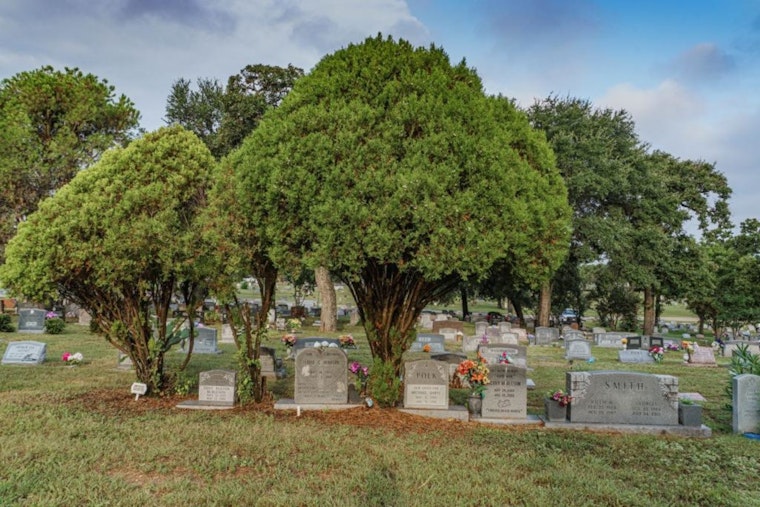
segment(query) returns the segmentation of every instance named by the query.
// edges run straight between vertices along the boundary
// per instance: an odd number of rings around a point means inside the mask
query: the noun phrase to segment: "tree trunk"
[[[643,335],[650,335],[654,334],[655,320],[655,290],[652,286],[644,288],[644,312]]]
[[[462,309],[462,320],[470,322],[471,320],[469,317],[468,299],[467,288],[463,283],[460,288],[461,299]]]
[[[523,309],[521,304],[516,302],[512,302],[512,305],[514,308],[515,313],[518,318],[520,327],[525,327],[526,323],[525,322],[524,316]]]
[[[322,299],[321,313],[320,317],[321,321],[320,331],[325,332],[333,332],[337,331],[337,299],[334,285],[331,279],[330,274],[327,268],[320,266],[315,269],[315,280]]]
[[[536,321],[536,326],[548,327],[550,322],[551,306],[551,298],[552,292],[551,281],[547,281],[541,284],[539,299],[539,304],[538,313]]]

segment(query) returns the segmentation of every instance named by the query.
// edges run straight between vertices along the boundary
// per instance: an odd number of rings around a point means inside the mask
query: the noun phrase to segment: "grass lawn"
[[[84,328],[70,323],[62,336],[0,333],[0,341],[33,340],[47,342],[47,361],[39,367],[0,365],[0,506],[34,506],[321,505],[598,505],[609,506],[712,505],[760,505],[760,442],[731,434],[731,413],[726,411],[727,359],[720,358],[718,368],[694,368],[683,365],[680,353],[667,351],[663,365],[618,364],[615,350],[594,348],[597,362],[568,365],[558,347],[529,347],[528,360],[537,389],[528,393],[528,413],[541,414],[543,392],[563,385],[566,370],[630,370],[677,375],[681,392],[700,392],[708,400],[704,405],[704,422],[714,430],[712,439],[554,431],[533,427],[500,427],[418,418],[390,409],[357,409],[342,413],[285,413],[272,411],[271,403],[219,412],[185,411],[174,408],[183,397],[135,399],[129,392],[134,374],[116,369],[116,351]],[[222,343],[223,355],[195,355],[184,378],[196,384],[199,371],[234,367],[233,346]],[[361,328],[345,328],[359,341],[359,350],[349,350],[349,360],[369,361],[368,349]],[[286,361],[292,375],[270,385],[275,397],[291,397],[293,392],[292,361]],[[59,359],[63,352],[83,352],[86,364],[69,368]],[[278,334],[272,333],[267,344],[285,353]],[[170,362],[178,364],[182,354],[169,352]],[[452,398],[463,399],[464,392],[452,392]],[[305,328],[300,336],[316,335]]]

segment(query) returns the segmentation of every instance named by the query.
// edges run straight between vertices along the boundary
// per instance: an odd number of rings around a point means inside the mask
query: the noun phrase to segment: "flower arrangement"
[[[481,396],[485,390],[485,386],[490,383],[488,376],[489,370],[483,358],[479,356],[477,362],[472,360],[467,359],[461,362],[457,368],[457,375],[461,378],[467,381],[471,388],[472,394]]]
[[[501,364],[514,364],[514,360],[505,352],[502,352],[498,359],[498,363]]]
[[[681,342],[682,349],[686,352],[684,355],[684,361],[689,362],[691,361],[691,357],[694,352],[696,345],[695,343],[690,341],[685,340]]]
[[[561,389],[558,389],[554,391],[550,391],[546,393],[546,398],[557,402],[560,407],[569,406],[573,398],[567,392]]]
[[[369,366],[362,366],[359,362],[355,361],[349,365],[349,371],[355,375],[356,375],[356,386],[357,390],[361,393],[365,393],[366,391],[369,375]]]
[[[83,355],[79,352],[72,354],[68,352],[64,352],[62,356],[61,360],[69,365],[78,365],[82,364],[83,360]]]
[[[293,332],[300,329],[302,325],[300,319],[294,318],[286,320],[286,327],[288,331]]]
[[[291,334],[285,334],[281,339],[281,340],[285,345],[286,347],[290,348],[294,347],[297,341],[297,337],[295,335]]]
[[[337,344],[333,342],[324,341],[320,342],[316,341],[318,342],[314,342],[314,348],[319,348],[317,349],[323,350],[327,348],[338,348],[338,344]]]
[[[671,343],[673,342],[669,343],[668,343],[665,348],[669,351],[678,351],[680,350],[680,346],[676,343]]]
[[[663,347],[657,346],[652,346],[649,350],[649,354],[654,360],[658,364],[662,362],[663,360],[664,355],[664,351]]]
[[[356,344],[354,339],[352,335],[348,334],[349,335],[343,335],[339,336],[339,341],[341,349],[342,348],[355,348]]]
[[[431,351],[431,346],[430,344],[426,344],[422,347],[422,351],[426,353],[432,352]]]

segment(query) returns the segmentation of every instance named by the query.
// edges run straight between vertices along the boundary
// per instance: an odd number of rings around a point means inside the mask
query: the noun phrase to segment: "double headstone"
[[[33,365],[38,365],[44,362],[46,355],[46,344],[41,342],[31,341],[17,341],[13,342],[9,342],[4,353],[2,360],[2,364]]]
[[[336,347],[318,348],[313,347],[304,349],[297,353],[295,363],[295,393],[294,400],[297,405],[322,404],[348,404],[348,376],[347,357],[344,351]]]
[[[593,372],[566,372],[567,388],[572,399],[569,409],[569,422],[580,423],[655,425],[678,425],[678,378],[668,375],[658,375],[642,373],[615,371],[597,371]]]
[[[422,334],[418,334],[415,341],[411,344],[410,351],[413,352],[419,352],[423,351],[426,344],[429,348],[429,352],[438,353],[444,353],[445,351],[444,345],[445,337],[441,334],[430,334],[424,333]]]

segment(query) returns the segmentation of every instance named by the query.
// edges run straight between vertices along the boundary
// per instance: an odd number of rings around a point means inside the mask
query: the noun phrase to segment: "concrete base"
[[[179,403],[176,407],[182,409],[205,410],[230,410],[236,407],[233,405],[211,405],[206,402],[201,403],[200,401],[196,400],[190,400]]]
[[[397,409],[401,412],[407,413],[424,417],[442,419],[452,419],[466,422],[469,421],[469,414],[467,410],[464,406],[457,405],[453,405],[446,409],[423,409],[401,408]]]
[[[301,410],[305,411],[324,410],[344,410],[365,406],[361,403],[357,404],[348,403],[344,404],[296,404],[295,399],[279,399],[274,405],[274,410]]]
[[[678,425],[665,425],[661,426],[649,425],[604,424],[586,423],[558,422],[549,422],[544,416],[540,416],[544,423],[544,427],[550,429],[579,430],[593,432],[609,432],[642,434],[665,435],[673,435],[677,436],[705,438],[711,437],[712,433],[712,429],[704,425],[691,427]]]
[[[474,422],[483,424],[506,425],[541,425],[543,421],[536,415],[529,415],[524,419],[511,419],[489,418],[485,418],[478,416],[474,416],[470,417],[470,422]]]

